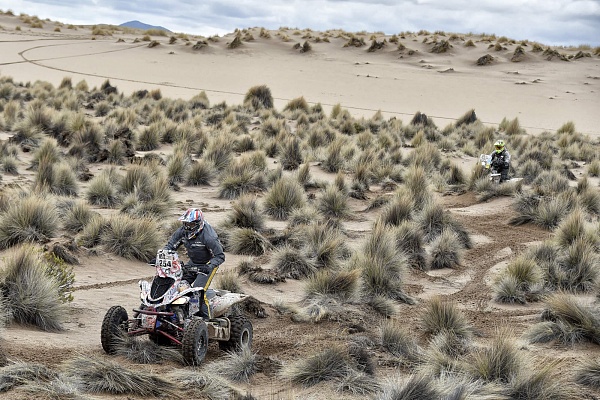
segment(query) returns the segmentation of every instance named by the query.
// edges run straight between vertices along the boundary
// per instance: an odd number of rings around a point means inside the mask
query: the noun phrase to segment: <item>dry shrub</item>
[[[591,387],[596,389],[600,388],[600,360],[597,358],[588,358],[581,361],[581,363],[577,366],[576,370],[575,381],[579,384]]]
[[[88,202],[93,205],[110,208],[115,207],[119,202],[119,197],[116,184],[107,173],[103,173],[96,176],[90,181],[86,195]]]
[[[114,346],[114,354],[119,355],[136,364],[161,364],[165,362],[171,361],[183,364],[183,359],[181,354],[177,349],[161,346],[143,337],[134,337],[123,335],[116,338]]]
[[[581,398],[582,394],[580,390],[567,379],[564,374],[563,368],[559,365],[560,361],[540,361],[536,360],[535,366],[516,376],[511,382],[507,391],[507,395],[512,399],[549,400],[556,400]]]
[[[401,251],[406,255],[408,263],[411,267],[420,270],[426,270],[428,266],[426,262],[426,252],[424,246],[424,240],[422,231],[417,227],[413,221],[403,221],[395,231],[396,244]]]
[[[317,298],[320,296],[330,296],[343,301],[347,301],[352,300],[356,296],[359,286],[360,271],[356,270],[348,271],[344,270],[340,271],[322,270],[310,276],[304,290],[307,298]]]
[[[345,238],[342,234],[339,229],[326,223],[316,221],[304,226],[303,229],[294,234],[294,239],[304,250],[310,259],[315,260],[317,267],[325,269],[334,269],[339,266],[340,260],[344,257],[348,250],[345,244]]]
[[[403,379],[399,377],[389,381],[388,383],[384,385],[381,392],[376,398],[378,400],[418,400],[441,399],[442,395],[429,375],[411,375],[408,377]]]
[[[348,203],[348,195],[331,184],[324,190],[318,198],[316,208],[325,218],[331,218],[342,219],[350,217],[351,213]]]
[[[175,369],[167,375],[168,380],[177,382],[191,398],[225,399],[229,399],[233,397],[244,399],[240,393],[224,378],[218,374],[210,372],[205,369],[191,370]]]

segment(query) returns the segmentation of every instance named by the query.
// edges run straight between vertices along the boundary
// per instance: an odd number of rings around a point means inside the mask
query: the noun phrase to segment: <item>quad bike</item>
[[[129,318],[127,311],[122,306],[113,306],[106,312],[101,329],[101,341],[103,349],[109,354],[115,354],[119,342],[125,336],[135,336],[148,335],[151,340],[160,345],[170,345],[180,347],[185,364],[200,365],[207,354],[208,340],[216,340],[222,350],[235,350],[245,346],[251,346],[253,335],[252,323],[244,315],[229,315],[231,306],[244,300],[248,296],[221,290],[208,289],[206,295],[210,309],[211,318],[200,316],[201,310],[200,304],[204,299],[204,286],[207,281],[207,276],[199,271],[197,279],[191,285],[183,278],[183,268],[192,269],[183,265],[176,252],[169,250],[159,250],[154,265],[157,272],[151,282],[140,280],[141,304],[139,308],[133,310],[133,317]]]
[[[488,154],[480,154],[479,160],[482,166],[489,175],[489,180],[495,184],[499,184],[501,176],[500,172],[495,169],[491,164],[492,156]]]

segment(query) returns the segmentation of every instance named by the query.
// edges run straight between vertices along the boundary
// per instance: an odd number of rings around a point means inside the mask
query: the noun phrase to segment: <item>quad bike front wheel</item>
[[[251,347],[253,336],[253,326],[249,319],[242,315],[237,315],[229,317],[230,323],[230,339],[227,341],[219,341],[219,346],[222,351],[237,351],[244,347]]]
[[[199,318],[194,318],[189,324],[183,333],[182,344],[182,355],[185,363],[189,365],[197,366],[201,364],[207,354],[208,342],[208,329],[205,321]]]
[[[101,331],[101,343],[105,352],[109,354],[114,354],[119,340],[121,340],[127,332],[128,326],[128,315],[126,310],[120,306],[112,306],[107,312],[103,320]]]

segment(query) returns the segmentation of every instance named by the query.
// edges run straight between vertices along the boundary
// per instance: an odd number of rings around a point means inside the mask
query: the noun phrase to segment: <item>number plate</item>
[[[153,315],[143,315],[142,320],[142,326],[145,328],[150,328],[154,329],[154,328],[156,324],[157,316]]]

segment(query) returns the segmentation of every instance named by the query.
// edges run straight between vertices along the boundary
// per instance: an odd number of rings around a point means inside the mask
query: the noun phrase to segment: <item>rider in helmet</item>
[[[204,301],[201,307],[201,312],[202,316],[210,318],[210,309],[206,296],[206,292],[220,264],[224,263],[225,257],[223,248],[214,229],[204,218],[202,211],[196,208],[190,208],[184,214],[180,216],[178,220],[182,222],[182,226],[175,231],[164,248],[170,250],[176,250],[183,244],[187,252],[190,262],[185,264],[183,279],[189,282],[194,287],[204,287]]]
[[[508,180],[508,174],[510,166],[510,161],[511,157],[508,151],[505,147],[505,141],[500,139],[494,143],[495,150],[491,154],[492,159],[491,164],[492,168],[496,169],[501,175],[500,179],[500,183],[504,182]]]

